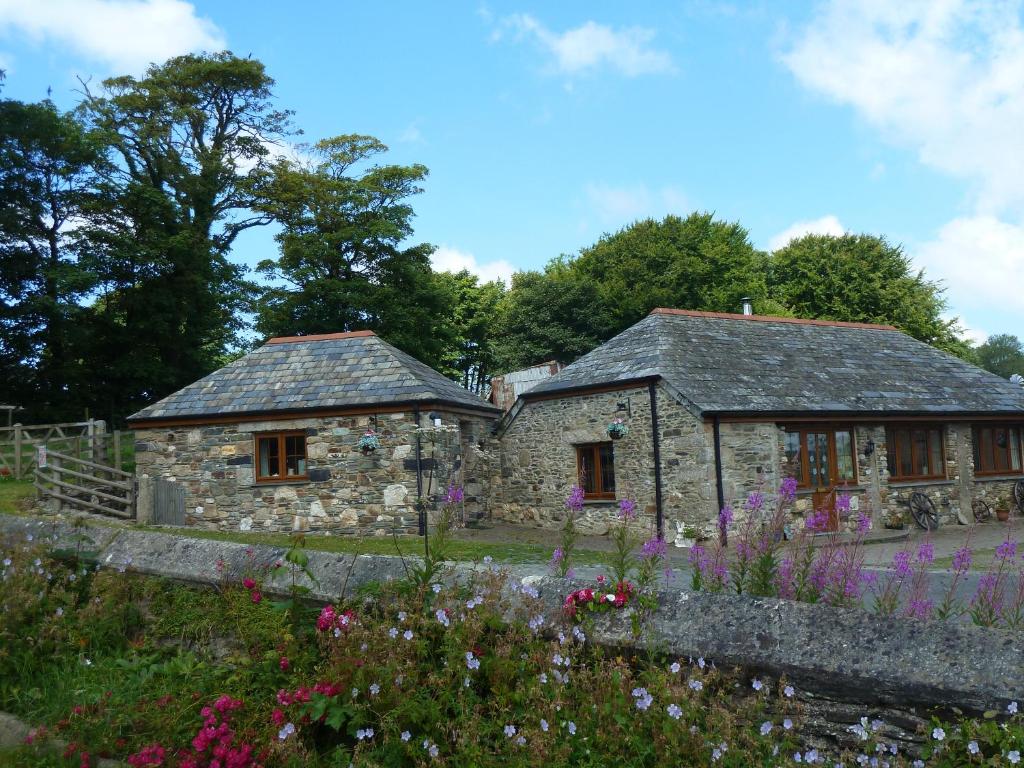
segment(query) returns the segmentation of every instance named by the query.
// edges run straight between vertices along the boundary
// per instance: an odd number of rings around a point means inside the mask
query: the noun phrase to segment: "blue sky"
[[[608,2],[303,3],[159,0],[0,0],[0,65],[8,70],[7,97],[38,100],[52,86],[55,102],[71,106],[77,78],[143,72],[146,62],[189,50],[229,49],[261,59],[277,82],[279,104],[294,109],[305,140],[352,132],[374,134],[390,146],[389,161],[425,163],[432,172],[416,204],[416,239],[438,244],[437,267],[469,267],[486,278],[535,267],[562,253],[572,253],[639,217],[704,209],[744,224],[757,246],[770,249],[805,231],[870,232],[903,244],[916,264],[947,284],[951,308],[977,338],[1002,331],[1024,335],[1024,38],[1021,5],[1013,2],[842,0],[814,3],[685,1],[639,4]],[[237,257],[250,265],[275,253],[271,231],[250,232],[238,242]]]

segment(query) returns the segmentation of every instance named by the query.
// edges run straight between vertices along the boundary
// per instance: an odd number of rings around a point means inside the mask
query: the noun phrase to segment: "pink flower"
[[[262,601],[262,593],[258,590],[253,590],[251,593],[251,599],[253,603],[257,604]]]
[[[289,669],[290,665],[289,659],[283,655],[279,660],[279,666],[281,670],[286,671]]]
[[[243,581],[243,585],[245,589],[252,590],[256,586],[256,582],[251,578],[246,577]]]
[[[635,520],[637,515],[636,510],[636,502],[627,498],[623,498],[619,504],[620,510],[619,515],[622,520],[627,521]]]

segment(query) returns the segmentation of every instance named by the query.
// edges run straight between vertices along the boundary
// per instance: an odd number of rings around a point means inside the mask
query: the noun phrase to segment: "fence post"
[[[147,475],[141,475],[138,479],[137,494],[135,498],[135,504],[136,522],[141,525],[151,524],[154,519],[154,502],[155,484],[154,479]]]
[[[118,470],[122,470],[121,447],[121,430],[115,430],[113,434],[112,449],[113,450],[112,465]]]
[[[61,460],[57,457],[53,457],[52,460],[48,456],[48,463],[52,469],[53,477],[58,481],[61,477]],[[52,499],[54,503],[53,508],[54,515],[60,515],[62,511],[63,503],[59,497],[53,495]],[[54,483],[54,490],[59,493],[61,488]]]
[[[15,425],[14,430],[14,477],[17,481],[22,479],[22,434],[20,425]]]

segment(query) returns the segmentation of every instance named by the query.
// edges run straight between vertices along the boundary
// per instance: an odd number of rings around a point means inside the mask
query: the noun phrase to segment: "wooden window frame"
[[[928,424],[899,424],[887,426],[886,433],[888,457],[892,458],[892,469],[889,473],[890,479],[899,482],[947,480],[945,430],[942,425]],[[938,432],[940,449],[940,466],[937,471],[924,475],[909,474],[905,475],[900,472],[899,433],[905,432],[910,441],[911,457],[911,467],[917,466],[917,454],[912,432],[922,430],[926,433],[926,463],[930,466],[931,432]]]
[[[836,444],[836,432],[846,432],[850,433],[853,478],[841,480],[837,477],[831,477],[832,481],[828,487],[833,488],[844,487],[857,484],[859,475],[856,430],[851,426],[828,424],[802,424],[798,426],[782,426],[785,433],[800,434],[800,460],[799,473],[797,477],[797,488],[801,490],[811,490],[826,486],[813,486],[809,484],[810,477],[809,458],[807,448],[807,435],[811,433],[817,434],[827,433],[828,457],[829,466],[834,476],[837,472],[838,466]]]
[[[302,430],[288,430],[281,431],[254,433],[254,478],[256,483],[275,483],[304,481],[309,479],[309,473],[308,446],[306,441],[307,433]],[[303,436],[303,458],[306,470],[304,474],[298,475],[260,476],[261,463],[260,440],[277,437],[279,454],[281,464],[280,469],[286,473],[287,469],[286,438]]]
[[[1024,475],[1024,431],[1024,424],[1000,423],[987,424],[981,425],[975,425],[972,430],[972,441],[975,476],[984,477],[1015,476]],[[1012,468],[1012,443],[1008,438],[1005,448],[1007,469],[981,469],[982,458],[980,434],[985,429],[992,430],[993,452],[993,468],[996,448],[995,441],[995,429],[1005,429],[1009,438],[1009,430],[1016,430],[1017,434],[1018,459],[1021,466],[1016,469]]]
[[[614,444],[609,441],[598,442],[575,445],[577,462],[577,480],[579,487],[584,489],[584,500],[614,500],[616,496],[614,486]],[[605,446],[612,447],[612,477],[613,487],[611,491],[603,491],[596,493],[586,493],[585,486],[582,476],[583,465],[582,460],[584,451],[592,451],[595,473],[599,481],[603,474],[603,468],[600,455],[600,449]]]

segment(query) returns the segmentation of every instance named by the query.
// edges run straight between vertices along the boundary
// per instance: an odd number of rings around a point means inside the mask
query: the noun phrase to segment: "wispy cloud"
[[[414,121],[407,126],[398,136],[398,141],[404,143],[419,144],[426,143],[417,121]]]
[[[92,60],[101,62],[116,74],[140,74],[151,62],[161,62],[172,56],[190,52],[226,49],[226,40],[222,31],[209,19],[198,16],[193,4],[184,0],[0,0],[0,34],[16,34],[38,42],[59,43]]]
[[[548,55],[555,71],[564,75],[578,75],[605,68],[613,70],[628,77],[675,72],[675,65],[669,53],[650,46],[656,31],[641,27],[615,28],[592,21],[587,21],[581,25],[562,32],[554,32],[530,14],[515,14],[504,18],[492,37],[500,38],[504,30],[511,30],[517,38],[531,40],[540,46]]]
[[[808,234],[824,234],[840,236],[847,231],[836,216],[830,214],[816,219],[796,222],[772,237],[769,242],[769,250],[774,251],[786,246],[791,240],[796,239]]]
[[[637,219],[664,215],[669,213],[685,215],[692,207],[686,195],[677,187],[669,186],[653,189],[644,184],[621,185],[617,186],[605,183],[590,183],[584,189],[585,203],[587,214],[594,216],[602,227],[615,228],[627,225]]]
[[[500,280],[507,286],[511,285],[511,278],[516,269],[508,262],[504,260],[498,260],[480,263],[473,254],[450,247],[446,245],[442,245],[435,250],[431,257],[431,266],[435,271],[448,272],[457,272],[465,270],[475,275],[485,282]]]

